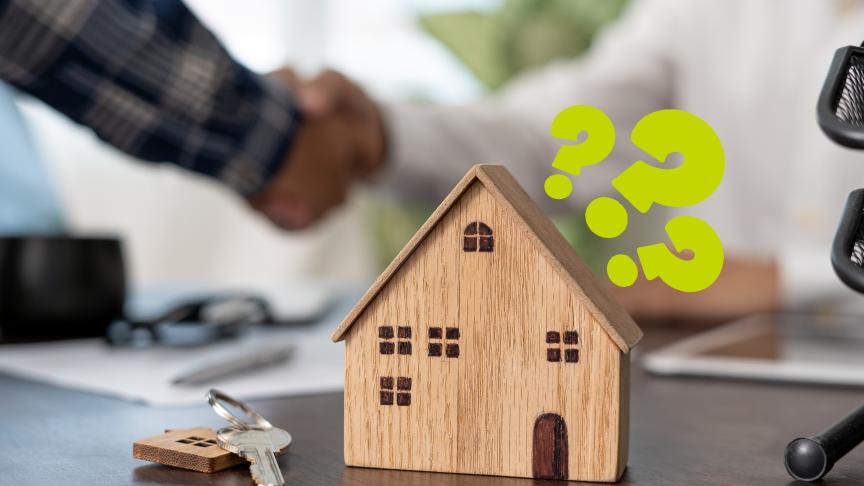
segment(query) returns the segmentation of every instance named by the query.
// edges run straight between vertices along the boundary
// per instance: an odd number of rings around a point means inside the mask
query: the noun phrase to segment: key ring
[[[241,430],[246,430],[255,429],[264,430],[273,428],[271,423],[256,412],[243,402],[233,398],[222,392],[216,389],[212,389],[207,392],[207,399],[209,404],[217,414],[226,420],[233,426]],[[254,424],[250,424],[238,418],[221,403],[224,402],[241,410],[249,416],[254,422]]]

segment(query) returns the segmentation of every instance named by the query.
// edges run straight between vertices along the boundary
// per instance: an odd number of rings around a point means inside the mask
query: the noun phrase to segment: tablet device
[[[647,371],[661,375],[695,376],[829,384],[853,386],[864,386],[864,317],[831,315],[786,314],[765,314],[751,317],[699,334],[645,355],[642,364]]]

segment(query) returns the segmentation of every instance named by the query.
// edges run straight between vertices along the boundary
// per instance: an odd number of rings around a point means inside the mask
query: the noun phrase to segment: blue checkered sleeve
[[[222,45],[182,2],[173,0],[0,0],[0,78],[40,99],[77,122],[89,127],[103,140],[142,160],[170,163],[216,178],[247,196],[259,191],[281,164],[293,140],[301,116],[288,91],[259,76],[232,59]]]

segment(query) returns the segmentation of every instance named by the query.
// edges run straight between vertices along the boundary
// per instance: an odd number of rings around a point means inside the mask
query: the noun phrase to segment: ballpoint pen
[[[198,385],[211,382],[217,379],[261,369],[283,363],[292,357],[295,348],[292,344],[280,347],[268,348],[249,355],[244,355],[234,360],[219,360],[180,375],[172,380],[173,385]]]

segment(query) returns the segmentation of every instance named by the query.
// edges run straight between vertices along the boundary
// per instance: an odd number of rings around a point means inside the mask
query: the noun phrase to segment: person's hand
[[[313,79],[307,80],[300,79],[288,68],[270,73],[270,77],[288,86],[297,97],[304,119],[282,169],[275,176],[262,193],[249,199],[249,204],[283,229],[303,229],[315,223],[328,211],[344,202],[355,178],[367,176],[380,166],[385,156],[385,146],[383,124],[377,107],[358,86],[340,74],[332,71],[325,71]]]
[[[343,75],[329,69],[310,79],[302,79],[289,69],[285,68],[274,72],[269,75],[289,86],[297,98],[304,116],[312,120],[327,116],[336,116],[356,124],[363,129],[356,142],[363,144],[362,149],[367,156],[359,161],[355,169],[358,176],[368,176],[380,168],[386,157],[386,132],[379,108],[373,101],[359,86]]]
[[[685,293],[672,289],[658,279],[648,281],[641,279],[631,287],[621,288],[612,286],[613,295],[640,324],[682,324],[690,326],[710,325],[755,313],[776,310],[780,305],[779,273],[775,263],[747,259],[727,257],[719,279],[710,287],[697,293]]]
[[[251,197],[248,202],[280,228],[287,229],[300,229],[308,227],[317,221],[329,210],[343,203],[357,171],[356,167],[364,165],[372,155],[363,139],[365,130],[355,122],[347,121],[335,116],[324,116],[303,121],[283,165],[261,194]]]

